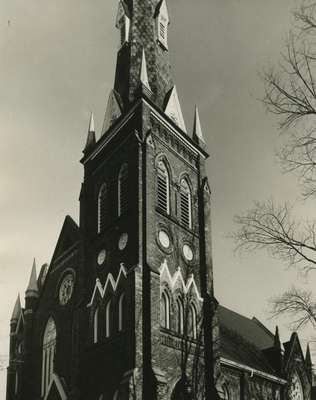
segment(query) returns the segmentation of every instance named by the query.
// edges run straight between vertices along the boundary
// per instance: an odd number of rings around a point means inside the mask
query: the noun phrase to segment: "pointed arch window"
[[[118,328],[119,332],[123,331],[125,323],[126,311],[126,297],[124,292],[120,297],[119,300],[119,304],[118,302],[119,307],[118,311],[119,311],[118,315],[119,319],[118,324]]]
[[[104,230],[107,220],[108,203],[107,198],[107,187],[106,183],[103,183],[100,188],[99,190],[98,197],[98,233],[100,233]]]
[[[15,379],[14,392],[16,396],[18,394],[19,384],[19,374],[17,370],[15,373]]]
[[[188,228],[192,228],[192,197],[190,188],[188,183],[186,179],[182,179],[180,185],[180,218],[182,225],[183,225]]]
[[[159,161],[157,171],[157,203],[158,209],[162,211],[167,214],[170,214],[170,183],[169,174],[166,165],[163,161]]]
[[[109,338],[111,334],[111,300],[109,300],[106,305],[105,312],[105,334],[106,338]]]
[[[197,339],[197,313],[194,304],[191,304],[189,310],[189,326],[190,334],[193,339]]]
[[[52,378],[54,370],[54,363],[56,348],[56,341],[57,335],[56,326],[53,318],[50,316],[46,325],[43,338],[42,357],[42,396],[45,396]]]
[[[128,209],[128,167],[126,163],[124,163],[121,167],[119,172],[118,179],[118,216],[121,216],[127,213]]]
[[[99,323],[99,308],[96,308],[94,312],[93,321],[93,341],[95,345],[98,341],[98,337]]]
[[[166,291],[163,291],[161,297],[161,308],[160,313],[161,313],[160,317],[161,321],[161,325],[163,328],[170,329],[170,300],[168,295]]]
[[[181,335],[184,333],[184,308],[182,299],[179,296],[177,299],[176,305],[177,303],[177,333]]]

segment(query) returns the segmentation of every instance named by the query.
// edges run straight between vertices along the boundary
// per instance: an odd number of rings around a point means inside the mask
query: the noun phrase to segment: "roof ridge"
[[[254,316],[252,317],[252,321],[254,321],[260,328],[264,329],[266,333],[270,335],[272,339],[273,338],[274,340],[275,335],[258,319]]]

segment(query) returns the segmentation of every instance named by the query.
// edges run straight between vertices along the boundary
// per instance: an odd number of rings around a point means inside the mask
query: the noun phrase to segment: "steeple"
[[[86,144],[84,149],[84,153],[85,153],[94,146],[96,142],[95,131],[94,116],[92,112],[91,114],[89,124],[87,139]]]
[[[34,258],[32,269],[28,286],[26,290],[25,295],[26,299],[29,298],[37,298],[38,296],[38,286],[37,282],[36,263]]]
[[[152,99],[160,109],[163,106],[166,95],[174,85],[171,75],[171,67],[169,58],[168,43],[168,34],[169,18],[166,1],[162,0],[120,0],[116,23],[116,27],[120,30],[120,47],[118,53],[114,88],[119,95],[122,101],[124,109],[128,109],[129,105],[133,103],[139,95],[139,90],[140,78],[145,79],[144,48],[146,52],[146,69],[147,77],[145,86],[149,86],[152,92]]]
[[[13,322],[17,322],[20,316],[22,307],[21,306],[20,295],[18,294],[12,314],[11,319],[11,323]]]

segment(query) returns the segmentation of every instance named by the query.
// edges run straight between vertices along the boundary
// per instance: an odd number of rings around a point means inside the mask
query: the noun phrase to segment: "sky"
[[[0,242],[0,400],[5,398],[5,388],[10,316],[18,291],[23,299],[34,256],[38,266],[50,261],[65,215],[69,214],[78,221],[79,204],[78,200],[83,171],[79,161],[86,138],[90,112],[94,111],[97,133],[101,130],[108,94],[113,86],[115,65],[119,36],[114,26],[118,0],[52,0],[45,2],[38,0],[2,0],[0,19]],[[276,119],[266,113],[259,99],[264,91],[259,75],[263,68],[278,62],[291,22],[291,11],[298,1],[291,0],[168,0],[171,22],[169,33],[169,48],[175,80],[187,127],[192,126],[195,103],[199,106],[201,121],[211,157],[208,163],[208,174],[212,192],[212,220],[215,292],[220,303],[250,317],[254,315],[271,329],[279,322],[282,340],[288,340],[289,332],[285,322],[270,320],[268,299],[281,293],[296,282],[305,288],[309,284],[280,262],[270,258],[264,253],[236,254],[229,234],[236,229],[233,222],[234,216],[243,213],[252,206],[254,200],[273,199],[295,201],[302,215],[316,216],[311,204],[299,201],[300,189],[294,176],[282,175],[274,153],[283,139],[278,132]]]

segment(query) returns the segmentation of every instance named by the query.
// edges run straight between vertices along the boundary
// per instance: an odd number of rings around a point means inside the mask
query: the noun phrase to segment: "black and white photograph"
[[[0,400],[316,400],[316,285],[316,0],[1,0],[0,9],[0,372]]]

